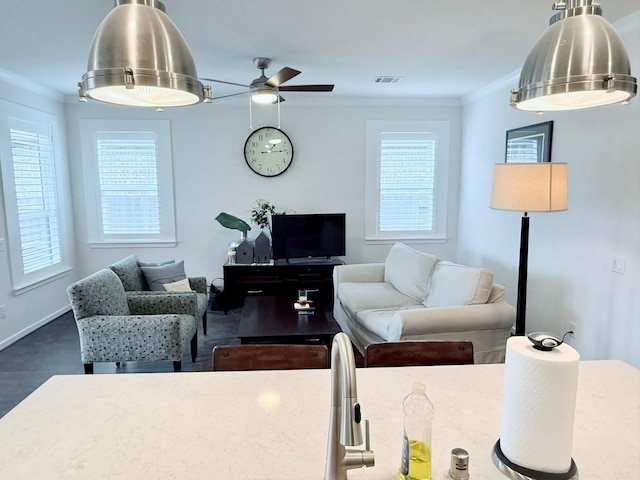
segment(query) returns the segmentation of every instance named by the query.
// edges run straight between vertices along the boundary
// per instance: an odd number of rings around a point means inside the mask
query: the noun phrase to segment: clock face
[[[280,175],[290,166],[293,156],[293,146],[288,136],[282,131],[274,127],[263,127],[256,130],[250,134],[245,143],[244,152],[245,159],[249,167],[256,173],[263,176],[270,177]]]

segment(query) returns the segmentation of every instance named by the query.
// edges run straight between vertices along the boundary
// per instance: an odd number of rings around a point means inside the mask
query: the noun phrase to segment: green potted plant
[[[232,215],[225,212],[222,212],[214,219],[224,227],[229,229],[241,231],[241,238],[246,240],[247,236],[247,232],[252,229],[249,224],[243,220],[237,217]]]
[[[251,212],[251,217],[250,221],[255,224],[261,229],[267,228],[271,234],[270,221],[270,216],[276,213],[275,206],[266,200],[262,199],[257,199],[253,201]]]

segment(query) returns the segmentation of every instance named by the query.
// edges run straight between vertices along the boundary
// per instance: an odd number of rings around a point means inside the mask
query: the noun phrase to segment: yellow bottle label
[[[403,454],[401,466],[398,473],[398,480],[431,480],[431,453],[429,448],[423,442],[412,440],[408,440],[405,435],[403,445]]]

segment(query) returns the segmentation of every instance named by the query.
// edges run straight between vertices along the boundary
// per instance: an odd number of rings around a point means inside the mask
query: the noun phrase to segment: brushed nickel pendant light
[[[202,84],[198,79],[196,68],[187,44],[181,33],[165,13],[163,0],[115,0],[115,7],[104,19],[96,31],[90,48],[87,71],[78,85],[80,100],[90,98],[104,102],[133,106],[153,107],[157,108],[188,105],[210,101],[211,95],[210,87]]]
[[[559,12],[550,18],[550,25],[537,41],[527,58],[521,72],[518,88],[511,91],[511,105],[517,109],[541,112],[587,108],[617,103],[626,103],[637,94],[637,79],[631,76],[629,59],[622,41],[613,28],[603,17],[600,5],[592,0],[569,0],[553,4],[553,8]]]

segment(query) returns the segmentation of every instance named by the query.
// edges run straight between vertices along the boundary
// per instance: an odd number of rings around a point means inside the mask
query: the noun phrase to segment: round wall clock
[[[291,164],[293,157],[293,146],[288,136],[280,129],[273,127],[262,127],[252,132],[247,139],[244,148],[244,157],[249,167],[257,174],[267,177],[272,177],[282,174]]]

